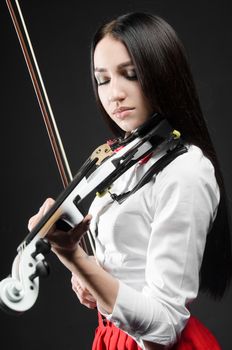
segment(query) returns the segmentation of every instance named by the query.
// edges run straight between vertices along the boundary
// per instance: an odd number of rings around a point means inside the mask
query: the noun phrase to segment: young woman
[[[173,160],[147,183],[121,203],[109,194],[94,200],[87,215],[81,224],[68,232],[57,230],[48,234],[53,250],[60,260],[73,273],[72,282],[73,288],[81,302],[89,308],[97,308],[99,313],[99,324],[93,344],[93,350],[108,349],[161,349],[166,348],[179,349],[221,349],[211,333],[190,314],[189,305],[197,296],[199,289],[209,293],[216,298],[222,298],[231,277],[231,256],[229,222],[222,176],[217,159],[202,112],[183,46],[172,27],[159,17],[144,13],[129,13],[102,25],[94,36],[92,47],[92,78],[97,101],[105,119],[116,137],[126,138],[156,112],[163,114],[172,127],[180,132],[187,151]],[[117,195],[131,190],[160,156],[159,152],[154,152],[128,170],[113,184],[111,192]],[[86,255],[77,242],[90,226],[95,238],[97,262]],[[49,198],[29,223],[30,230],[54,202]]]

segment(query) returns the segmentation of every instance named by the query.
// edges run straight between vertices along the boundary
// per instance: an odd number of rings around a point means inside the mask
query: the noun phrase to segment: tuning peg
[[[45,259],[38,261],[35,267],[35,271],[31,276],[30,274],[29,278],[32,282],[36,277],[47,277],[49,275],[50,271],[50,269],[48,264]]]
[[[38,254],[42,253],[44,255],[48,254],[50,252],[51,248],[51,246],[49,242],[47,241],[49,240],[43,239],[42,238],[40,239],[35,243],[35,247],[36,247],[35,251],[31,254],[32,258],[35,258]]]

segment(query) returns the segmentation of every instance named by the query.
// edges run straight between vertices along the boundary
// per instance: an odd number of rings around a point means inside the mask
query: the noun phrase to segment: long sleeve
[[[105,208],[104,213],[98,222],[99,236],[97,243],[101,264],[120,280],[120,287],[112,315],[106,315],[109,320],[135,338],[139,345],[143,347],[143,339],[165,345],[173,343],[184,327],[189,317],[188,304],[197,296],[199,285],[199,273],[207,234],[215,217],[219,200],[219,190],[215,178],[213,166],[197,147],[191,145],[189,152],[177,158],[170,164],[152,181],[130,198],[124,206],[114,204]],[[110,241],[113,234],[114,240]],[[106,220],[109,224],[106,228]],[[104,236],[108,233],[110,237]],[[105,310],[100,310],[103,314]]]

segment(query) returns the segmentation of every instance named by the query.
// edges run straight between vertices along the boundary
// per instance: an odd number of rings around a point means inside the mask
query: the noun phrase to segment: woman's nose
[[[111,88],[109,92],[108,99],[109,102],[115,102],[124,100],[126,98],[126,94],[123,88],[118,84],[114,83]]]

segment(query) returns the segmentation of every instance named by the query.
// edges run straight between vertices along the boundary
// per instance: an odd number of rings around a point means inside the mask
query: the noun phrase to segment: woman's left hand
[[[66,231],[60,230],[55,227],[48,232],[46,236],[47,240],[48,239],[52,246],[52,250],[56,253],[60,255],[67,255],[71,254],[75,251],[82,236],[88,231],[91,219],[92,218],[90,214],[89,214],[84,217],[84,218],[82,222],[81,222],[76,226],[68,231]]]
[[[56,227],[56,223],[45,236],[50,242],[52,246],[52,250],[57,254],[63,256],[68,256],[76,250],[78,246],[78,243],[83,235],[87,232],[92,217],[89,214],[84,217],[83,221],[73,228],[68,231],[64,231]],[[29,230],[32,230],[34,226],[38,223],[47,212],[51,208],[55,201],[51,198],[47,198],[40,208],[38,212],[34,216],[29,219],[28,226]]]

